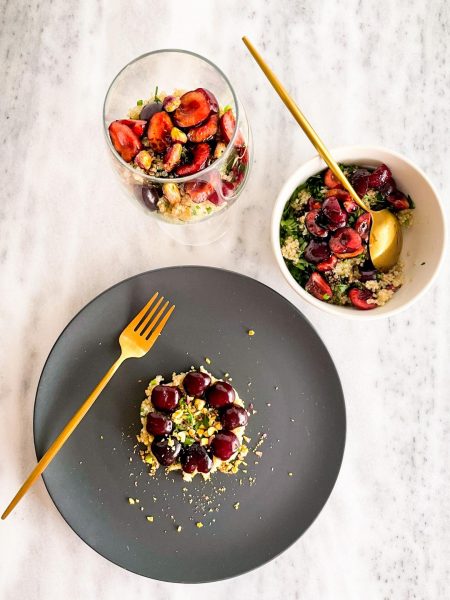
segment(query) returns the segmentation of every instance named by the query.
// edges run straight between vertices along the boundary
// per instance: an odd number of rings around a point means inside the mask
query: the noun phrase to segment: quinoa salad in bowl
[[[375,269],[370,259],[369,246],[371,215],[358,207],[329,170],[323,160],[316,156],[297,168],[280,190],[273,210],[271,228],[272,247],[282,274],[295,292],[310,304],[328,313],[354,319],[380,318],[392,315],[404,309],[421,296],[431,285],[442,262],[446,236],[444,214],[436,189],[423,171],[402,155],[384,148],[365,146],[352,146],[334,149],[332,153],[364,203],[374,210],[386,209],[391,211],[400,223],[403,240],[399,261],[385,273]]]
[[[360,208],[328,168],[315,175],[310,177],[295,190],[284,209],[280,227],[281,252],[289,270],[297,282],[310,294],[322,301],[340,305],[349,305],[360,310],[370,310],[384,305],[403,284],[403,267],[400,261],[385,273],[376,270],[370,259],[368,243],[372,216]],[[402,226],[408,227],[412,224],[414,203],[411,198],[398,190],[389,167],[383,164],[372,170],[354,165],[342,165],[343,172],[349,179],[358,194],[371,209],[378,210],[387,208],[395,213]]]

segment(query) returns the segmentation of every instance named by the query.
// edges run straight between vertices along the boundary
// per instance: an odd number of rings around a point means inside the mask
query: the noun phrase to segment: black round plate
[[[43,476],[56,507],[73,530],[96,551],[113,562],[133,572],[156,579],[174,582],[206,582],[239,575],[272,559],[300,537],[319,514],[331,492],[339,472],[345,444],[346,419],[342,389],[335,367],[322,341],[304,316],[282,296],[259,282],[233,272],[203,267],[176,267],[147,272],[117,284],[87,305],[67,326],[53,348],[43,370],[36,397],[34,423],[36,453],[39,458],[118,355],[118,335],[156,290],[176,304],[176,310],[149,355],[125,362]],[[210,483],[197,476],[191,484],[183,482],[180,473],[150,478],[137,453],[135,436],[140,427],[139,408],[147,383],[155,375],[187,370],[193,365],[205,364],[205,357],[212,359],[209,368],[217,377],[229,372],[233,384],[247,403],[253,402],[256,414],[251,417],[247,430],[253,448],[264,432],[268,436],[260,448],[262,456],[249,452],[247,470],[234,477],[218,473]],[[154,517],[153,524],[145,520],[148,514]],[[252,338],[246,333],[249,329],[256,330]],[[128,497],[140,502],[130,506]]]

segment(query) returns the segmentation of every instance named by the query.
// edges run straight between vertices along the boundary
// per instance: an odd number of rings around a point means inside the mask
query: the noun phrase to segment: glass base
[[[170,237],[182,245],[195,246],[201,246],[214,243],[227,233],[229,221],[228,217],[229,210],[223,210],[212,218],[194,223],[182,224],[173,224],[158,220],[159,227]]]

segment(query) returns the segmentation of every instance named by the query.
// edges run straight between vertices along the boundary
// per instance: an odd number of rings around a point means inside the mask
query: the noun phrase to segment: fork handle
[[[18,503],[31,487],[35,481],[43,472],[59,451],[89,410],[115,373],[127,357],[122,354],[111,367],[92,392],[66,425],[51,445],[37,464],[16,494],[0,518],[3,520],[9,515]]]

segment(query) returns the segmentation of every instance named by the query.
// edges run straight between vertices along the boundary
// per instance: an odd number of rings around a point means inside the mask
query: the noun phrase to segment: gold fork
[[[5,519],[11,512],[37,479],[43,472],[59,451],[81,421],[122,363],[129,358],[139,358],[145,355],[152,347],[165,326],[175,307],[174,304],[166,311],[170,301],[165,302],[163,306],[159,309],[164,299],[162,295],[154,305],[154,303],[158,295],[157,291],[145,306],[127,326],[120,335],[119,340],[121,354],[92,392],[66,425],[38,463],[16,494],[0,518]]]

